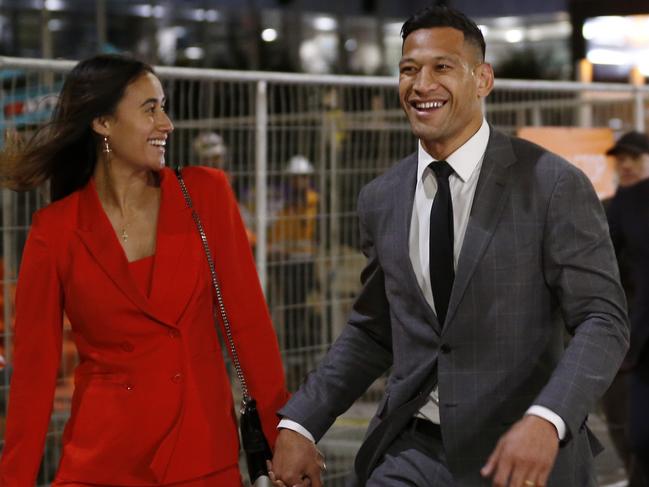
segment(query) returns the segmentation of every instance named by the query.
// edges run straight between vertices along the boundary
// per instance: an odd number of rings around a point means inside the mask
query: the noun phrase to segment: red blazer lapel
[[[148,299],[141,292],[132,278],[128,266],[128,262],[112,226],[100,203],[93,179],[79,193],[79,227],[76,232],[98,265],[122,292],[140,309],[150,317],[168,326],[177,327],[178,321],[194,290],[199,272],[199,261],[195,254],[200,242],[196,234],[196,240],[192,239],[194,231],[191,213],[187,209],[178,184],[170,170],[166,170],[161,173],[161,205],[159,215],[151,294]]]
[[[94,180],[92,180],[80,191],[79,200],[79,226],[76,232],[98,265],[122,292],[137,306],[152,317],[157,319],[152,312],[151,307],[136,285],[131,276],[126,258],[111,224],[100,203],[96,190]]]
[[[167,322],[176,323],[179,319],[193,294],[200,275],[206,269],[199,237],[190,212],[186,205],[176,178],[171,170],[167,169],[160,172],[162,193],[158,224],[158,230],[151,294],[149,300],[157,315]]]

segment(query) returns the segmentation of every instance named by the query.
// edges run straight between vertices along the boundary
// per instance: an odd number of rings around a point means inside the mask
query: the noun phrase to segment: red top
[[[144,295],[148,298],[150,295],[153,272],[154,254],[131,262],[129,262],[129,270],[137,286]]]

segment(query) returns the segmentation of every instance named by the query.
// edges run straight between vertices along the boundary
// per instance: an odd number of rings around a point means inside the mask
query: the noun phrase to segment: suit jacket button
[[[134,346],[129,342],[126,341],[121,343],[121,348],[126,352],[131,352],[134,350]]]
[[[123,386],[127,391],[131,391],[135,388],[134,387],[132,384],[128,383],[124,383]]]
[[[168,336],[172,338],[178,338],[180,334],[178,330],[172,329],[170,329],[168,333]]]
[[[451,347],[447,344],[442,344],[440,348],[440,349],[443,354],[447,354],[450,353],[451,349]]]
[[[173,383],[180,383],[182,379],[182,374],[180,373],[176,373],[171,379]]]

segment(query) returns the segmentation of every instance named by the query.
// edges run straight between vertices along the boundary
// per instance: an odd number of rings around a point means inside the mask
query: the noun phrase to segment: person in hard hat
[[[229,167],[228,156],[228,149],[222,136],[214,132],[201,132],[194,140],[193,145],[193,149],[198,159],[199,165],[206,166],[222,170],[226,176],[229,183],[233,187],[234,179]],[[256,236],[249,226],[250,219],[246,213],[246,209],[238,205],[244,221],[247,238],[251,248],[256,244]]]
[[[226,159],[227,155],[227,147],[222,136],[214,132],[201,132],[195,139],[193,143],[194,152],[197,155],[199,164],[202,165],[212,167],[226,171],[227,169]]]
[[[284,172],[287,177],[287,183],[283,196],[282,206],[270,231],[269,240],[269,250],[275,257],[284,258],[292,262],[302,262],[312,260],[315,254],[316,246],[315,240],[316,220],[318,209],[319,195],[312,186],[312,177],[314,169],[310,161],[301,155],[295,155],[289,161]]]
[[[287,181],[283,196],[282,205],[278,213],[269,233],[269,248],[272,255],[294,262],[312,260],[315,253],[315,234],[319,195],[312,186],[312,177],[314,169],[310,161],[301,155],[296,155],[290,159],[284,171]]]
[[[307,346],[307,326],[311,320],[306,303],[308,295],[315,287],[315,258],[317,250],[316,232],[319,198],[317,191],[313,187],[314,166],[303,154],[291,157],[285,168],[286,184],[283,194],[282,206],[274,217],[269,233],[269,253],[274,264],[277,284],[280,289],[281,300],[284,310],[285,348],[292,349]]]

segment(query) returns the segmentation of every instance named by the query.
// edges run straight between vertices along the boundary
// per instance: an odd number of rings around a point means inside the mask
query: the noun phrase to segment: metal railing
[[[289,388],[296,389],[304,375],[315,365],[342,328],[359,284],[359,273],[365,259],[360,255],[355,205],[359,188],[416,147],[416,141],[399,106],[396,78],[245,72],[162,67],[156,69],[169,99],[168,110],[176,127],[167,148],[167,163],[189,165],[202,162],[194,147],[195,138],[204,131],[217,132],[226,144],[225,158],[216,164],[228,171],[254,246],[258,272],[268,300],[285,361]],[[610,126],[620,131],[645,130],[649,88],[624,85],[498,80],[485,105],[487,121],[509,134],[524,126]],[[74,66],[74,62],[7,58],[0,58],[1,89],[0,94],[0,128],[27,134],[47,119],[66,73]],[[11,361],[13,298],[19,260],[33,211],[45,202],[38,192],[19,194],[2,190],[2,324],[0,345],[8,363],[0,384],[3,417]],[[330,456],[328,485],[335,485],[350,466],[368,419],[383,388],[380,379],[326,437],[322,447]],[[50,481],[57,464],[60,433],[67,414],[71,373],[75,363],[74,347],[67,340],[55,410],[40,480],[43,485]],[[309,160],[314,170],[307,175],[315,201],[312,211],[291,211],[293,177],[287,169],[288,160],[298,153]],[[310,228],[302,236],[310,242],[310,253],[298,260],[289,252],[277,252],[278,243],[295,237],[291,229],[297,226]]]

